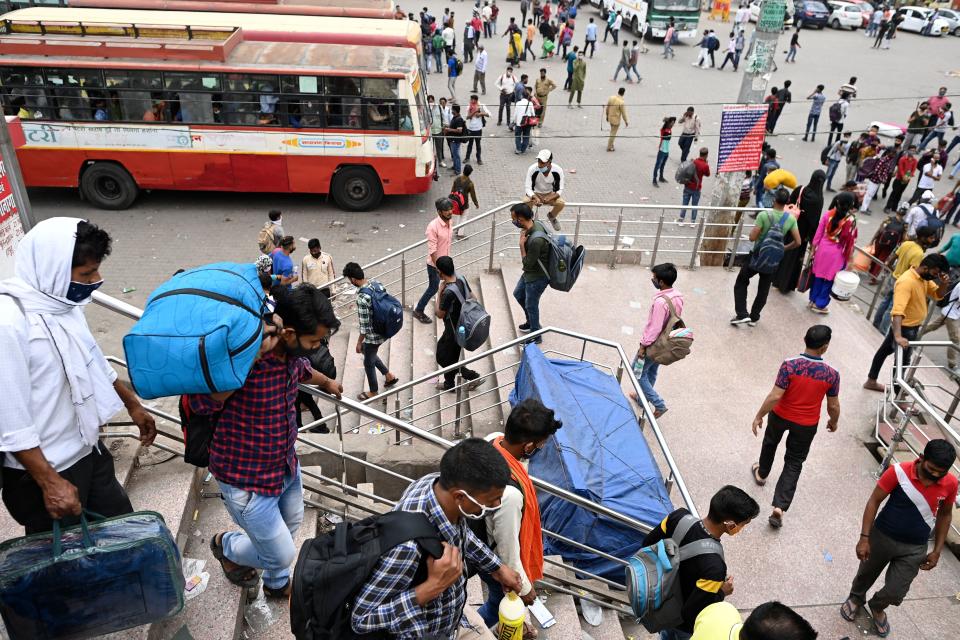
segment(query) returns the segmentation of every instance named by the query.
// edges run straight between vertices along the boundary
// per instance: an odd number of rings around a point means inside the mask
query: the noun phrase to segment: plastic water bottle
[[[457,330],[459,339],[461,343],[465,341],[465,328],[463,325],[459,325]]]
[[[641,377],[644,365],[644,359],[639,357],[640,356],[635,356],[632,364],[632,368],[633,374],[638,381]]]
[[[500,602],[498,611],[499,621],[499,625],[497,631],[497,640],[522,640],[523,636],[525,614],[527,609],[518,595],[512,592],[507,592],[505,596]]]

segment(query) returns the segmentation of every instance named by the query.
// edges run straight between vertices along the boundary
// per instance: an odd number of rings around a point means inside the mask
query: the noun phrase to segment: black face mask
[[[934,280],[937,277],[928,271],[920,275],[923,280],[930,281]]]
[[[918,475],[927,479],[934,483],[938,482],[944,478],[946,474],[940,475],[936,475],[928,472],[926,468],[923,464],[919,464],[917,468],[918,472]]]
[[[539,451],[542,449],[538,447],[529,453],[523,452],[520,456],[521,460],[529,460],[539,453]]]
[[[660,284],[658,280],[654,278],[650,280],[655,289],[659,290],[660,288]]]

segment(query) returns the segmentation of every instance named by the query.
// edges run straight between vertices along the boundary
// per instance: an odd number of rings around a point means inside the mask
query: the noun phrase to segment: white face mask
[[[282,222],[282,218],[279,218],[275,221],[273,221],[273,224],[277,226],[280,226]]]
[[[488,515],[493,513],[500,509],[500,506],[494,507],[487,507],[483,505],[476,500],[465,491],[461,491],[460,493],[482,510],[479,514],[471,514],[464,511],[462,507],[458,506],[460,513],[465,517],[472,520],[479,520],[483,519]]]

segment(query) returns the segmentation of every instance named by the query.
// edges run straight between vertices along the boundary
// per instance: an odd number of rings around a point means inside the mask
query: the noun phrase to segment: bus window
[[[220,79],[218,74],[210,74],[167,72],[164,76],[164,85],[172,97],[176,97],[176,105],[171,100],[170,111],[174,116],[173,120],[188,123],[215,123],[213,108],[214,91],[219,91],[221,87]]]
[[[300,127],[311,128],[319,128],[323,126],[322,113],[323,115],[323,104],[320,100],[314,99],[307,99],[299,102],[300,122]]]
[[[93,90],[102,88],[103,84],[100,70],[78,69],[47,69],[46,74],[47,84],[52,86],[58,109],[57,118],[64,120],[92,120],[94,115],[90,102],[91,98],[102,98],[102,93]]]
[[[285,94],[310,94],[314,95],[322,93],[322,79],[315,76],[281,76],[280,80],[281,84],[281,92]]]
[[[361,83],[360,79],[345,77],[326,77],[323,84],[324,92],[327,96],[325,110],[327,127],[360,129],[362,125],[362,108],[360,96]]]
[[[163,85],[163,80],[159,71],[125,71],[106,70],[104,74],[105,86],[109,89],[140,89],[150,91],[158,91],[162,89]]]
[[[362,96],[370,98],[380,98],[395,99],[399,97],[398,82],[396,78],[364,78],[362,82]]]
[[[162,90],[163,86],[163,80],[160,71],[129,71],[105,70],[104,75],[105,85],[107,89],[112,119],[124,121],[141,121],[143,115],[152,105],[150,93]]]
[[[328,77],[324,79],[323,87],[325,95],[338,96],[361,96],[360,83],[360,79],[345,77]]]
[[[397,105],[395,101],[386,100],[370,99],[365,99],[366,128],[370,129],[387,130],[397,130]]]
[[[2,88],[3,104],[7,113],[11,115],[19,115],[23,118],[38,119],[52,119],[55,115],[52,106],[52,93],[48,93],[43,87],[44,82],[42,73],[38,69],[24,68],[2,68],[0,72],[0,84]]]
[[[408,101],[404,100],[401,100],[399,110],[399,129],[402,131],[413,131],[414,129]]]

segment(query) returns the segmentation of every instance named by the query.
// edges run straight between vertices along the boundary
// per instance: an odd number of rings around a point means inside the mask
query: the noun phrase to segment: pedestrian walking
[[[924,257],[925,251],[938,244],[937,232],[925,224],[915,230],[915,235],[912,239],[908,234],[908,221],[904,219],[904,239],[888,258],[885,263],[888,268],[892,270],[892,279],[894,283],[905,273],[912,268],[918,266]],[[889,286],[881,296],[874,315],[873,324],[884,336],[889,331],[891,324],[891,309],[893,304],[894,286]],[[906,213],[907,203],[902,203],[898,212]]]
[[[576,48],[572,51],[564,54],[562,60],[564,60],[566,65],[567,76],[563,87],[565,91],[569,91],[573,76],[574,66],[578,52]]]
[[[764,264],[762,271],[753,267],[760,266],[751,260],[743,265],[737,277],[734,289],[734,297],[736,314],[729,322],[733,325],[747,324],[752,327],[758,323],[765,305],[774,273],[779,265],[779,260],[774,264]],[[801,241],[796,220],[792,215],[784,212],[784,208],[789,202],[790,194],[784,189],[779,189],[775,194],[773,209],[759,212],[749,238],[754,244],[751,255],[756,255],[762,247],[777,249],[771,245],[783,243],[781,251],[786,252],[799,246]],[[758,276],[758,289],[749,314],[747,310],[747,294],[749,283],[754,276]],[[773,239],[765,244],[768,234],[776,226],[782,239],[790,237],[790,242],[785,242],[781,239],[779,243]],[[771,250],[768,255],[777,253]]]
[[[482,166],[483,162],[481,157],[483,132],[486,120],[491,115],[484,104],[479,103],[479,97],[475,94],[471,94],[467,115],[465,122],[467,142],[466,152],[464,161],[469,163],[475,144],[477,164]]]
[[[672,135],[672,129],[676,121],[676,117],[665,117],[662,124],[659,135],[658,149],[653,174],[653,185],[659,188],[659,183],[666,183],[667,181],[664,176],[664,171],[669,155],[669,148]]]
[[[662,57],[665,59],[669,59],[675,57],[673,45],[677,39],[678,40],[674,18],[671,17],[665,34]]]
[[[796,289],[804,266],[808,245],[814,239],[824,208],[823,188],[826,177],[825,171],[817,169],[813,172],[807,184],[796,188],[791,193],[789,203],[798,207],[797,225],[801,243],[798,247],[789,251],[785,251],[772,283],[781,293],[787,294]],[[747,193],[747,201],[749,201],[749,193]]]
[[[436,344],[436,362],[442,369],[450,366],[462,359],[462,349],[456,340],[456,328],[459,322],[462,306],[461,299],[465,301],[475,297],[465,278],[458,276],[455,270],[453,259],[447,255],[437,258],[437,269],[440,276],[440,286],[437,297],[435,316],[443,322],[443,331]],[[456,388],[456,378],[458,374],[465,382],[465,390],[472,391],[484,383],[479,373],[465,366],[444,372],[440,390],[451,391]],[[461,293],[459,299],[455,292]]]
[[[581,102],[585,79],[586,71],[586,63],[584,57],[583,52],[579,52],[576,59],[573,63],[573,73],[569,90],[568,107],[572,106],[572,102],[575,94],[577,99],[577,107],[582,108]]]
[[[880,272],[882,267],[905,238],[906,228],[905,216],[909,205],[905,204],[898,207],[896,211],[881,223],[871,240],[869,244],[874,247],[873,256],[876,260],[871,262],[870,273],[872,277],[870,281],[870,285],[877,285]]]
[[[616,21],[617,13],[613,11],[608,11],[607,16],[604,38],[603,42],[606,43],[607,37],[611,34],[613,30],[613,26]]]
[[[532,18],[527,21],[525,36],[526,37],[524,46],[523,59],[526,62],[529,58],[535,61],[536,59],[536,54],[534,50],[534,39],[537,32],[536,28],[534,25]]]
[[[630,82],[630,46],[629,41],[625,40],[624,44],[620,52],[620,57],[612,79],[615,83],[619,73],[622,69],[627,77],[627,81]]]
[[[592,60],[594,54],[598,37],[598,27],[595,22],[593,17],[590,17],[587,25],[585,29],[585,39],[583,47],[585,54],[589,48],[589,56]]]
[[[798,50],[801,46],[799,42],[799,37],[800,29],[798,26],[790,38],[789,49],[784,62],[791,63],[795,63]]]
[[[547,77],[547,70],[541,67],[539,78],[535,81],[534,92],[536,97],[541,106],[540,110],[538,128],[542,128],[547,110],[549,94],[557,88],[553,80]]]
[[[775,111],[772,122],[768,115],[767,127],[770,134],[774,133],[776,125],[786,105],[792,102],[792,94],[789,88],[792,83],[790,80],[785,80],[782,88],[775,92],[775,102],[772,104]]]
[[[463,62],[471,62],[474,58],[473,52],[476,46],[475,33],[471,22],[467,22],[464,26],[463,35]]]
[[[386,293],[386,288],[376,279],[368,279],[360,265],[354,262],[349,262],[344,266],[343,275],[351,284],[358,289],[356,303],[360,334],[354,350],[363,356],[363,365],[369,390],[358,394],[357,400],[363,402],[379,394],[377,371],[385,376],[384,387],[389,388],[395,385],[399,380],[379,358],[378,349],[389,339],[378,333],[374,327],[374,316],[373,299]]]
[[[770,202],[764,203],[764,198],[766,194],[766,189],[764,183],[768,173],[780,168],[777,158],[777,152],[773,147],[767,147],[765,155],[765,160],[762,161],[757,172],[755,188],[756,202],[756,207],[768,207],[772,206]]]
[[[699,152],[699,157],[693,161],[695,169],[693,179],[685,183],[682,195],[682,202],[683,206],[692,205],[691,214],[691,226],[696,224],[698,210],[696,209],[701,197],[703,182],[703,178],[711,175],[709,165],[707,161],[709,151],[706,147],[702,147]],[[678,226],[684,226],[686,210],[685,208],[681,208],[677,222]]]
[[[627,81],[630,82],[630,73],[631,71],[635,74],[637,83],[642,82],[642,79],[637,68],[637,65],[639,61],[639,56],[641,52],[640,41],[633,40],[630,52],[629,62],[630,66],[627,72]]]
[[[298,279],[297,271],[291,258],[292,253],[296,251],[296,242],[293,236],[284,236],[281,240],[279,245],[270,255],[272,260],[273,268],[272,274],[279,278],[278,284],[289,289]]]
[[[828,136],[828,145],[832,144],[835,132],[838,138],[840,137],[844,127],[844,123],[847,116],[849,105],[848,98],[842,97],[832,104],[828,111],[830,123],[830,130]]]
[[[845,156],[845,151],[846,147],[849,143],[852,133],[848,131],[845,133],[843,138],[838,137],[836,141],[829,145],[826,157],[827,161],[826,180],[826,191],[831,192],[835,191],[832,187],[832,181],[841,162]]]
[[[668,410],[664,401],[654,388],[657,379],[660,364],[648,356],[647,351],[657,340],[664,331],[669,332],[673,330],[674,326],[667,326],[672,315],[682,316],[684,301],[682,294],[673,287],[679,274],[673,263],[661,263],[652,268],[652,282],[657,291],[653,299],[637,353],[635,357],[641,364],[641,373],[636,379],[646,400],[654,407],[654,417],[659,418]],[[639,404],[639,397],[632,391],[630,397]]]
[[[541,0],[532,0],[532,5],[534,24],[538,27],[541,23],[543,14],[543,8],[541,5]]]
[[[684,113],[679,117],[678,122],[681,126],[681,133],[678,141],[678,145],[681,150],[681,163],[686,162],[692,145],[697,140],[701,133],[701,122],[693,106],[689,106]]]
[[[437,30],[432,37],[430,44],[431,53],[434,64],[434,73],[442,73],[443,71],[442,57],[445,49],[445,42],[442,34],[440,30]]]
[[[946,325],[948,336],[952,344],[960,346],[960,287],[955,287],[947,294],[945,299],[938,304],[939,309],[921,333],[920,338]],[[944,254],[950,264],[952,270],[960,265],[960,256],[957,257],[960,235],[953,235],[945,247],[938,252]],[[958,364],[958,357],[955,349],[947,349],[947,356],[948,365],[952,373],[956,376],[960,371]],[[952,256],[954,262],[949,261]]]
[[[530,9],[530,0],[520,0],[519,8],[521,13],[521,22],[526,24],[527,20],[527,14]]]
[[[463,173],[455,178],[451,188],[451,194],[461,194],[463,204],[459,212],[455,209],[454,214],[461,216],[458,224],[462,224],[467,221],[466,212],[469,208],[469,203],[472,198],[474,206],[478,208],[479,206],[475,185],[470,177],[473,172],[473,167],[469,164],[465,164],[463,168]],[[465,239],[467,236],[462,228],[457,230],[455,237],[458,239]]]
[[[799,356],[788,358],[781,364],[773,386],[754,418],[752,428],[755,437],[764,426],[763,419],[767,418],[759,459],[752,467],[755,483],[760,486],[766,485],[781,440],[786,435],[784,465],[777,482],[772,501],[773,510],[768,520],[771,527],[782,528],[784,514],[792,504],[803,466],[818,429],[823,401],[825,396],[829,418],[826,427],[831,434],[837,430],[840,413],[839,393],[841,380],[838,371],[824,362],[823,357],[831,343],[832,329],[825,325],[814,325],[807,330],[804,338],[805,350]]]
[[[427,259],[426,268],[428,279],[427,287],[413,311],[412,316],[422,323],[429,324],[433,322],[424,312],[426,306],[439,289],[439,276],[436,266],[436,261],[439,257],[449,255],[453,233],[451,220],[453,215],[453,203],[448,197],[438,198],[435,204],[438,215],[427,225],[425,232],[427,243]]]
[[[743,29],[739,29],[735,41],[735,53],[733,63],[733,70],[737,71],[739,66],[740,60],[746,45],[745,31]]]
[[[866,177],[866,189],[860,209],[860,212],[870,214],[869,207],[880,188],[887,181],[894,170],[896,153],[893,147],[884,148],[879,159],[875,162],[872,169]]]
[[[704,30],[701,40],[695,45],[698,49],[698,57],[696,61],[691,64],[696,67],[702,68],[707,61],[710,51],[709,52],[710,42],[710,30]]]
[[[561,196],[564,189],[564,173],[562,168],[553,161],[553,155],[548,149],[542,149],[537,156],[537,161],[529,167],[526,174],[523,200],[525,204],[530,204],[535,207],[550,206],[551,208],[547,215],[548,219],[555,231],[559,231],[561,227],[557,217],[564,207],[565,203]]]
[[[485,77],[488,64],[488,54],[483,44],[478,45],[478,53],[475,62],[475,69],[472,92],[477,94],[478,90],[478,85],[480,86],[482,95],[486,95],[486,90]]]
[[[461,110],[460,105],[454,104],[451,108],[451,116],[449,126],[445,127],[443,131],[445,138],[447,139],[452,161],[452,171],[453,175],[459,175],[461,171],[461,164],[460,149],[464,139],[466,128],[465,120],[461,116]]]
[[[909,201],[912,204],[921,200],[921,196],[930,191],[932,201],[932,191],[936,185],[942,178],[943,169],[940,165],[938,156],[935,153],[930,159],[920,170],[917,186]]]
[[[497,79],[496,86],[500,92],[499,99],[498,120],[497,125],[501,126],[503,122],[504,109],[506,112],[506,117],[508,128],[512,129],[513,125],[513,121],[511,117],[511,106],[514,100],[514,90],[516,85],[517,79],[514,74],[512,66],[508,66],[505,72]]]
[[[481,12],[481,18],[483,29],[483,34],[486,39],[492,37],[492,8],[488,0],[485,0]]]
[[[708,53],[710,60],[710,67],[712,68],[716,67],[715,56],[715,52],[720,48],[719,40],[716,35],[714,30],[710,30],[708,38]]]
[[[535,108],[530,98],[530,94],[529,89],[525,89],[523,98],[516,103],[514,128],[515,140],[515,153],[519,155],[526,152],[530,144],[530,134],[536,120]]]
[[[837,196],[835,206],[823,214],[811,245],[812,279],[810,286],[808,308],[815,313],[826,314],[835,277],[842,270],[846,269],[850,263],[858,234],[854,196],[849,193],[842,193]]]
[[[618,10],[615,17],[611,30],[612,37],[615,45],[619,43],[618,39],[620,30],[622,27],[623,22],[623,18],[622,11]]]
[[[519,240],[522,269],[522,273],[512,294],[524,312],[525,320],[517,329],[523,334],[541,329],[539,302],[549,283],[549,277],[543,265],[547,264],[549,253],[549,246],[545,236],[546,230],[540,220],[534,220],[534,212],[527,203],[517,203],[510,208],[512,223],[521,230]],[[532,341],[539,344],[543,340],[539,336]]]
[[[623,97],[625,94],[625,87],[620,87],[616,95],[610,97],[605,108],[605,118],[610,126],[610,134],[608,138],[607,149],[608,153],[614,151],[614,143],[621,121],[625,127],[629,127],[625,103]]]
[[[452,101],[456,101],[456,82],[463,68],[463,63],[457,58],[455,50],[448,57],[447,61],[448,79],[447,87],[450,93],[450,97]]]
[[[322,251],[320,242],[318,238],[313,238],[308,241],[308,254],[304,256],[301,262],[300,270],[302,281],[315,287],[330,299],[332,293],[329,284],[337,278],[333,260],[331,255]]]
[[[924,137],[928,130],[928,125],[931,118],[931,114],[928,103],[925,101],[920,103],[907,119],[906,137],[903,144],[908,147]]]
[[[279,246],[280,242],[285,235],[282,225],[282,213],[278,210],[271,210],[268,214],[268,219],[258,233],[257,243],[261,254],[269,255]]]
[[[735,72],[737,70],[736,53],[736,34],[731,31],[729,35],[729,38],[727,46],[727,50],[723,61],[719,68],[722,72],[727,62],[731,62]]]
[[[952,511],[957,496],[958,480],[950,471],[956,459],[955,446],[940,438],[927,441],[922,455],[915,460],[891,464],[882,475],[867,502],[862,518],[860,537],[855,548],[860,563],[848,597],[841,607],[840,614],[846,620],[854,622],[862,606],[868,606],[872,625],[879,637],[887,637],[892,632],[886,608],[902,604],[919,570],[930,571],[938,565],[952,522]],[[866,594],[885,570],[884,585],[867,601]],[[927,550],[931,534],[934,539],[932,549]]]
[[[820,84],[816,87],[815,91],[808,95],[807,99],[812,101],[805,128],[805,133],[802,140],[806,142],[809,138],[811,142],[815,140],[816,131],[818,123],[826,98],[823,93],[824,85]]]

